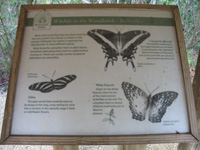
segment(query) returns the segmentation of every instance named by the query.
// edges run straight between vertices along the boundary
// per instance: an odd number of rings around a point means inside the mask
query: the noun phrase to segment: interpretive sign
[[[36,6],[22,6],[13,59],[10,82],[1,141],[4,144],[127,144],[142,143],[179,142],[196,141],[198,136],[194,104],[182,31],[180,18],[177,6],[118,5],[40,5]]]

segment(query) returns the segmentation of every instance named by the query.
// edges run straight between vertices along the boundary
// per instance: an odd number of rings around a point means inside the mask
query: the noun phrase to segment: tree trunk
[[[200,130],[200,106],[199,108],[200,104],[200,53],[198,56],[196,68],[194,81],[193,82],[193,91],[195,103],[196,108],[197,120],[198,126]],[[181,143],[180,145],[179,143],[178,150],[200,150],[200,144],[198,143]]]

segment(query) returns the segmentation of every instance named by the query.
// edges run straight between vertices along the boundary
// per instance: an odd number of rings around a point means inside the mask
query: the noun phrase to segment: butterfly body
[[[117,43],[117,47],[116,47],[119,54],[121,54],[121,53],[123,49],[122,45],[123,47],[122,43],[121,38],[121,32],[118,32],[117,35],[117,40],[118,38]]]
[[[178,95],[178,93],[173,91],[167,91],[159,93],[156,94],[152,96],[152,94],[147,95],[145,92],[136,86],[127,82],[123,82],[122,84],[122,88],[126,97],[129,101],[129,106],[132,113],[132,118],[141,121],[143,121],[147,115],[148,112],[148,120],[153,123],[156,123],[161,122],[162,117],[163,117],[166,112],[167,109],[173,102],[177,97]]]
[[[124,62],[125,60],[127,64],[127,66],[130,61],[135,72],[135,66],[133,62],[133,58],[135,59],[134,53],[135,54],[137,49],[137,45],[141,44],[143,41],[147,39],[150,35],[151,34],[146,31],[138,30],[129,31],[122,34],[120,31],[117,33],[112,32],[107,30],[97,29],[93,29],[95,30],[91,30],[86,33],[98,43],[102,45],[103,52],[105,53],[105,58],[107,58],[107,60],[104,71],[107,71],[109,62],[113,62],[112,63],[114,66],[114,61],[117,61],[118,60],[118,56],[121,55]],[[137,38],[137,39],[134,38],[138,37]]]
[[[50,81],[52,86],[52,90],[55,90],[56,89],[56,85],[55,87],[54,82],[52,78]]]
[[[35,83],[29,86],[29,90],[33,90],[43,92],[41,93],[46,93],[50,92],[54,90],[59,90],[64,88],[68,85],[67,84],[76,79],[76,75],[67,75],[65,76],[64,76],[55,80],[51,79],[48,83],[48,81]]]

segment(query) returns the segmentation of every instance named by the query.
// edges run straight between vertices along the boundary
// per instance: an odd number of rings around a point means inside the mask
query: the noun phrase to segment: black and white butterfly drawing
[[[51,81],[47,81],[35,83],[29,86],[29,90],[34,90],[39,91],[43,93],[47,93],[52,91],[55,90],[59,90],[65,88],[67,85],[69,83],[76,79],[76,75],[68,75],[64,76],[55,80],[49,78],[50,80]],[[54,71],[54,74],[53,75],[56,73]],[[53,76],[51,77],[53,78]]]
[[[133,62],[133,58],[135,59],[134,53],[135,54],[137,50],[137,46],[140,44],[149,37],[150,37],[150,33],[146,31],[140,30],[134,30],[126,32],[122,34],[120,31],[117,33],[112,32],[107,30],[97,29],[93,29],[95,30],[91,30],[86,33],[98,43],[102,45],[103,53],[105,53],[105,58],[107,58],[107,61],[104,70],[107,71],[109,63],[110,61],[114,66],[114,61],[116,61],[118,60],[118,56],[121,55],[123,61],[126,61],[127,66],[129,62],[131,63],[134,71],[137,71]]]
[[[168,107],[169,107],[178,96],[178,93],[173,91],[166,91],[153,95],[154,96],[151,95],[156,89],[148,95],[142,90],[136,86],[127,82],[123,82],[122,84],[122,88],[124,91],[126,97],[129,101],[129,106],[132,113],[132,118],[137,120],[141,121],[145,120],[145,117],[148,112],[148,118],[150,122],[155,123],[159,123],[166,112],[167,108]]]

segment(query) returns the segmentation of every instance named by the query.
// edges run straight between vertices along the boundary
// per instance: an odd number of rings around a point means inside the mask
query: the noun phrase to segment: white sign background
[[[13,135],[123,135],[146,134],[175,133],[185,133],[189,132],[188,120],[181,66],[175,28],[174,26],[124,25],[62,25],[58,26],[53,26],[48,30],[33,30],[33,26],[26,26],[25,31],[19,71],[14,107],[14,112],[11,133]],[[105,54],[99,44],[86,34],[91,29],[105,29],[116,33],[121,29],[121,33],[132,30],[142,30],[147,31],[152,35],[138,46],[137,52],[133,60],[136,67],[136,72],[134,72],[130,63],[127,67],[125,62],[120,55],[114,63],[114,67],[110,63],[106,72],[103,70],[107,59],[104,59]],[[148,94],[148,91],[145,85],[145,82],[150,92],[159,87],[152,95],[165,91],[175,91],[179,94],[177,98],[167,110],[160,123],[153,123],[148,120],[148,115],[144,121],[138,121],[132,118],[132,114],[129,107],[129,102],[125,96],[121,86],[124,81],[131,83],[139,87]],[[29,59],[30,51],[32,50],[31,43],[32,38],[36,35],[49,34],[65,34],[84,34],[82,43],[78,44],[87,47],[88,52],[84,55],[68,56],[61,57],[58,59],[44,59],[39,60],[33,59]],[[102,121],[111,108],[107,108],[103,109],[103,115],[93,115],[93,92],[97,88],[95,84],[114,84],[114,88],[118,88],[116,97],[122,99],[124,107],[114,108],[114,125]],[[108,16],[145,17],[151,17],[172,18],[172,13],[163,11],[143,11],[121,10],[96,10],[79,10],[49,11],[52,17]],[[59,111],[50,111],[50,113],[24,113],[24,104],[27,104],[29,95],[35,97],[35,100],[72,100],[75,105],[75,110]],[[144,57],[139,57],[142,53],[141,46],[147,45],[150,40],[161,40],[172,41],[174,52],[174,60],[148,60]],[[56,90],[45,94],[38,91],[34,91],[27,89],[31,84],[50,80],[41,75],[51,76],[56,69],[54,80],[63,76],[73,74],[78,77],[65,88],[60,90]],[[155,65],[145,65],[142,67],[137,67],[137,63],[155,63]],[[27,18],[34,18],[37,12],[28,12]],[[28,78],[28,74],[37,74],[38,78]],[[166,121],[176,122],[172,125],[164,125]]]

